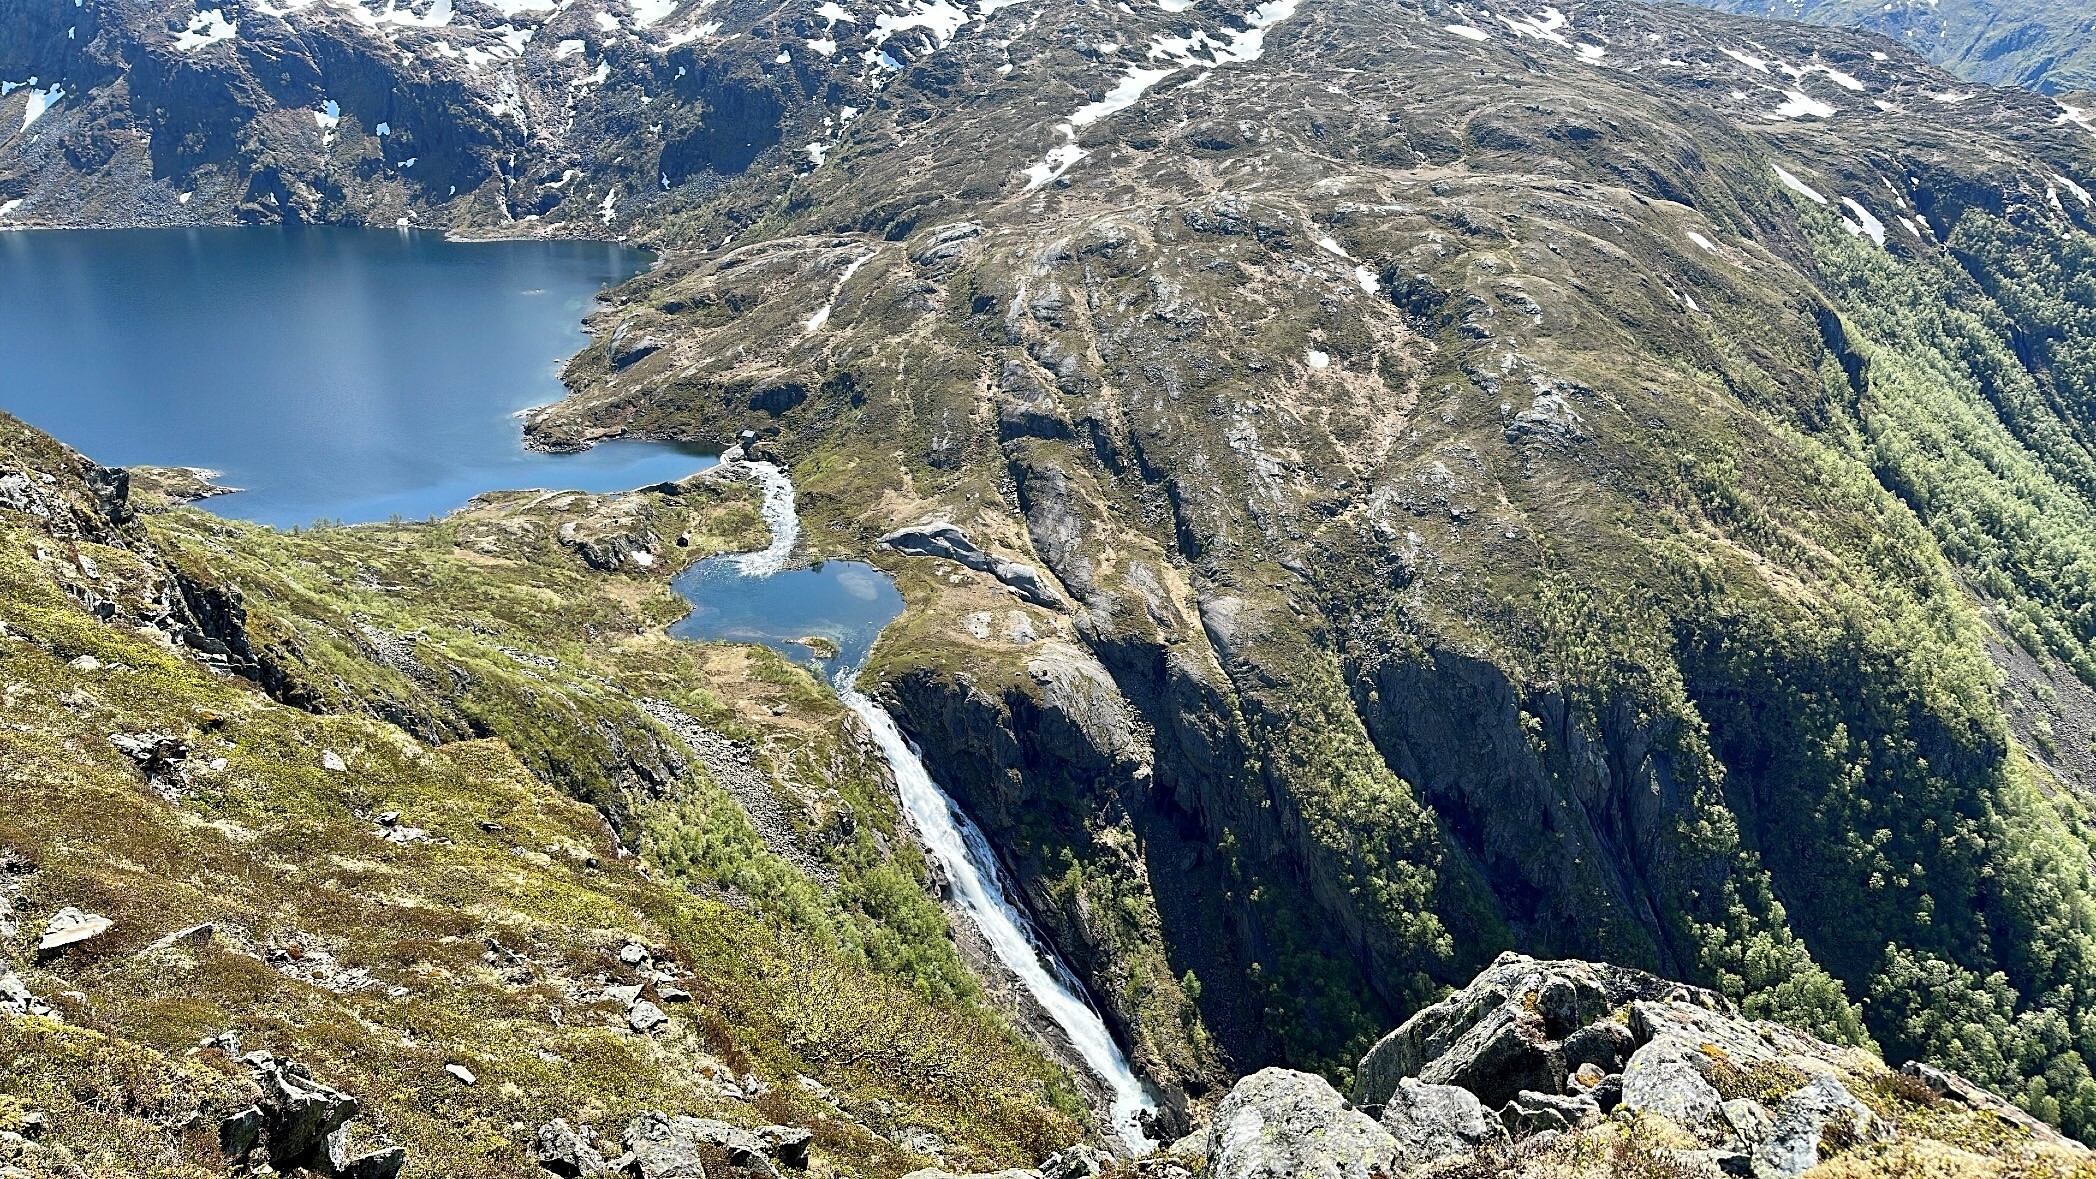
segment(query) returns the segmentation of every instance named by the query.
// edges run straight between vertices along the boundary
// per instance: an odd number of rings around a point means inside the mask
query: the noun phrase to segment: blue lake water
[[[837,669],[855,669],[862,664],[883,627],[901,613],[904,603],[889,575],[860,562],[836,561],[754,577],[739,570],[731,560],[715,558],[697,563],[678,577],[673,587],[693,605],[693,613],[670,627],[670,633],[683,638],[762,643],[798,661],[809,661],[813,652],[799,641],[810,636],[824,639],[838,647],[836,658],[822,661]]]
[[[575,456],[525,451],[516,412],[561,397],[558,366],[586,343],[580,324],[600,290],[647,268],[647,255],[610,244],[550,241],[459,243],[421,232],[252,227],[190,230],[0,232],[0,406],[103,463],[207,466],[246,491],[202,504],[223,515],[288,527],[325,518],[353,522],[443,514],[487,490],[538,487],[610,492],[686,476],[714,461],[697,451],[650,443],[612,441]]]

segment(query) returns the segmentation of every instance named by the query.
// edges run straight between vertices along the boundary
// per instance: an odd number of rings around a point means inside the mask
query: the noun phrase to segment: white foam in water
[[[762,492],[761,514],[770,528],[772,541],[765,549],[733,555],[730,559],[738,572],[748,577],[768,577],[781,571],[798,540],[799,530],[794,489],[790,480],[781,468],[769,462],[741,460],[737,451],[722,456],[723,473],[746,476],[758,484]]]
[[[1155,1107],[1098,1014],[1069,981],[1067,967],[1049,958],[1027,930],[1026,919],[1008,900],[995,858],[981,833],[936,784],[887,711],[848,683],[838,684],[839,697],[867,726],[894,773],[903,806],[919,829],[926,847],[948,873],[956,906],[975,924],[998,958],[1061,1027],[1086,1065],[1112,1088],[1111,1119],[1128,1150],[1139,1155],[1154,1148],[1137,1121],[1141,1111]]]
[[[981,832],[938,786],[889,713],[855,686],[856,668],[841,670],[835,686],[841,700],[866,725],[893,772],[903,806],[920,832],[927,849],[948,874],[956,907],[975,925],[996,956],[1063,1031],[1082,1060],[1112,1091],[1109,1117],[1128,1151],[1139,1156],[1155,1148],[1140,1126],[1139,1114],[1156,1108],[1096,1010],[1086,1000],[1071,971],[1030,930],[1029,921],[1009,899],[994,854]],[[739,573],[756,579],[782,572],[800,534],[794,489],[785,471],[773,463],[745,460],[737,448],[722,455],[721,473],[758,482],[764,494],[761,512],[773,535],[766,549],[730,557]]]

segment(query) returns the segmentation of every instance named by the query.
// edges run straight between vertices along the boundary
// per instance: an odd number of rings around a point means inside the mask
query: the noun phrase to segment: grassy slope
[[[0,821],[0,848],[35,869],[20,877],[24,933],[7,947],[33,991],[54,1001],[66,1021],[9,1020],[0,1076],[0,1126],[35,1108],[52,1115],[58,1146],[95,1174],[210,1173],[209,1137],[176,1129],[199,1103],[207,1114],[239,1105],[242,1071],[196,1043],[223,1030],[301,1060],[364,1103],[363,1127],[409,1147],[413,1175],[520,1175],[529,1134],[554,1115],[617,1129],[634,1110],[660,1108],[813,1126],[821,1173],[894,1175],[926,1161],[879,1135],[926,1127],[965,1165],[1022,1163],[1073,1138],[1074,1096],[1057,1070],[976,1000],[879,773],[836,702],[805,673],[762,652],[671,643],[658,628],[682,611],[664,583],[669,563],[641,576],[595,574],[553,537],[569,515],[516,498],[438,525],[333,529],[285,536],[180,510],[109,534],[124,547],[53,538],[28,516],[0,521],[0,584],[9,636],[0,647],[7,717],[0,748],[12,799]],[[250,624],[322,700],[325,714],[286,707],[118,624],[100,624],[61,593],[76,545],[119,596],[152,586],[162,560],[242,587]],[[840,882],[826,889],[770,852],[735,803],[632,704],[643,694],[667,699],[757,748],[778,792]],[[668,1034],[632,1036],[601,987],[630,980],[614,955],[631,940],[690,975]],[[745,496],[708,487],[639,507],[664,536],[689,535],[688,557],[746,541],[755,519]],[[173,803],[156,796],[107,736],[148,730],[187,736],[196,751]],[[48,912],[70,903],[112,916],[117,927],[82,951],[32,969],[23,948]],[[407,632],[426,680],[374,661],[355,624]],[[54,469],[51,447],[9,423],[9,469]],[[316,950],[371,979],[364,988],[310,984]],[[435,842],[387,843],[371,816],[391,809]],[[163,934],[203,920],[216,925],[209,942],[147,950]],[[371,711],[446,730],[454,739],[426,745]],[[770,1086],[752,1101],[707,1079],[751,1074]],[[858,819],[849,838],[820,838],[824,818],[848,807]],[[639,858],[621,853],[602,813],[619,815]],[[794,1082],[802,1073],[832,1086],[834,1105]],[[442,1071],[465,1063],[480,1081],[465,1088]],[[348,772],[323,769],[322,751],[336,751]]]

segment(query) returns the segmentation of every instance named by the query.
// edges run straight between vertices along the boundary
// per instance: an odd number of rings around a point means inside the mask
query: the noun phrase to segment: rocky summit
[[[736,447],[716,471],[619,495],[492,491],[448,519],[278,532],[212,516],[10,420],[0,424],[0,750],[16,804],[0,808],[1,1164],[37,1173],[597,1174],[1195,1171],[1233,1174],[2074,1174],[2096,1100],[2096,124],[2073,99],[1964,81],[1885,35],[1623,0],[1538,4],[1425,0],[426,0],[39,0],[0,12],[0,227],[326,222],[497,236],[619,236],[655,249],[654,268],[609,292],[559,401],[525,416],[532,446],[572,451],[622,436]],[[766,564],[869,561],[904,597],[856,683],[901,733],[883,746],[826,675],[759,645],[674,640],[675,576],[709,554],[750,550]],[[1096,1060],[999,965],[899,801],[893,750],[915,748],[1038,934],[1144,1083],[1152,1157],[1115,1160]]]

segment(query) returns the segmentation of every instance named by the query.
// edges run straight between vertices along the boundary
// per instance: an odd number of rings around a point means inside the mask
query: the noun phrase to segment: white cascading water
[[[800,532],[793,485],[783,469],[773,463],[740,459],[740,449],[736,448],[723,455],[719,470],[728,477],[745,477],[758,484],[762,494],[761,513],[770,528],[771,540],[765,549],[732,555],[729,559],[737,571],[752,578],[768,577],[781,571],[798,540]]]
[[[842,671],[835,686],[841,699],[869,729],[895,776],[903,807],[921,833],[929,852],[948,874],[956,907],[974,924],[994,954],[1061,1029],[1084,1063],[1111,1089],[1110,1119],[1127,1150],[1142,1155],[1155,1146],[1143,1131],[1138,1115],[1156,1107],[1102,1020],[1072,980],[1071,972],[1029,930],[1028,920],[1009,899],[994,854],[982,834],[938,786],[887,710],[854,687],[856,667]],[[723,455],[721,475],[749,478],[763,489],[762,513],[772,532],[767,548],[733,556],[737,572],[757,579],[782,571],[800,532],[793,487],[785,471],[773,463],[744,460],[738,448]]]
[[[846,681],[836,686],[841,700],[865,723],[892,769],[904,808],[918,827],[927,849],[948,873],[956,906],[972,921],[995,954],[1069,1038],[1083,1062],[1113,1090],[1109,1117],[1127,1148],[1137,1156],[1154,1147],[1140,1125],[1139,1113],[1155,1107],[1096,1010],[1066,981],[1067,967],[1046,960],[1047,951],[1027,931],[1026,919],[1008,899],[996,861],[984,837],[934,781],[887,711]]]

